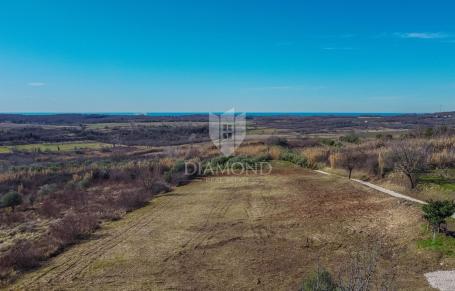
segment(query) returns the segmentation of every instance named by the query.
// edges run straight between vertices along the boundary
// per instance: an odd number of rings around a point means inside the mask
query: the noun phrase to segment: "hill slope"
[[[198,181],[179,188],[173,192],[156,198],[148,206],[131,213],[123,220],[111,223],[102,228],[91,240],[75,246],[52,260],[45,266],[24,276],[12,289],[109,289],[126,290],[149,289],[155,290],[170,289],[204,290],[211,289],[233,289],[288,290],[297,289],[302,278],[314,268],[317,262],[331,270],[338,270],[348,259],[349,253],[381,242],[387,251],[381,258],[381,268],[396,266],[399,287],[425,291],[429,288],[422,274],[434,268],[435,259],[425,257],[426,265],[421,253],[418,257],[413,242],[417,237],[420,214],[416,207],[353,184],[343,179],[319,175],[307,170],[278,166],[270,176],[230,177],[215,178],[208,181]]]

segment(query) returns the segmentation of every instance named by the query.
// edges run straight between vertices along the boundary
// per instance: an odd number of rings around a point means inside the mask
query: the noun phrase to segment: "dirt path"
[[[357,179],[352,178],[350,180],[361,184],[381,192],[394,197],[401,199],[403,199],[420,204],[427,204],[427,202],[422,201],[406,195],[390,190],[368,182]],[[315,170],[315,172],[325,175],[334,175],[327,172],[319,170]]]
[[[433,263],[432,258],[417,259],[411,241],[415,240],[419,217],[417,209],[380,194],[366,196],[366,190],[343,180],[327,176],[321,176],[303,169],[279,169],[269,176],[213,178],[209,181],[200,181],[178,188],[174,192],[154,199],[148,206],[131,213],[124,219],[106,225],[90,240],[73,247],[52,260],[45,266],[24,276],[12,289],[45,290],[225,290],[295,290],[304,276],[313,269],[317,261],[331,270],[336,270],[351,252],[363,245],[369,246],[377,242],[385,243],[390,251],[383,259],[385,265],[394,263],[400,276],[399,285],[414,290],[428,290],[423,273],[432,267],[424,267],[428,260]]]

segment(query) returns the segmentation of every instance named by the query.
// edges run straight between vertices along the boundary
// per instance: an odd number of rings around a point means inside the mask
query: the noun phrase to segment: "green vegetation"
[[[452,201],[432,201],[430,200],[427,204],[422,207],[424,213],[424,217],[432,227],[433,231],[433,242],[436,238],[436,232],[439,232],[441,229],[441,224],[446,223],[446,219],[453,215],[455,211],[455,203]]]
[[[339,139],[341,142],[354,143],[356,144],[360,142],[360,137],[357,135],[353,133],[345,136],[341,136]]]
[[[11,151],[12,150],[8,147],[2,146],[0,146],[0,154],[5,153],[10,153]]]
[[[418,248],[434,251],[439,253],[447,257],[455,257],[455,238],[441,234],[437,233],[434,237],[428,229],[424,226],[422,226],[425,237],[424,239],[418,241],[417,244]]]
[[[22,198],[19,193],[18,193],[14,191],[11,191],[2,196],[0,202],[1,207],[11,207],[12,211],[14,211],[15,207],[21,204],[22,202]]]
[[[293,163],[302,167],[306,167],[308,164],[308,162],[305,156],[302,155],[297,153],[290,150],[288,150],[281,153],[279,158],[281,159],[279,160],[287,161]]]
[[[342,143],[338,141],[336,141],[332,139],[321,139],[320,142],[323,146],[324,145],[335,147],[342,147]]]
[[[419,181],[423,184],[430,185],[435,185],[441,188],[441,190],[450,191],[455,191],[455,179],[436,174],[437,173],[433,173],[429,174],[426,174],[419,177]]]
[[[299,291],[333,291],[337,290],[337,286],[332,277],[330,273],[326,270],[322,268],[318,268],[317,271],[311,274],[303,281],[302,286]]]

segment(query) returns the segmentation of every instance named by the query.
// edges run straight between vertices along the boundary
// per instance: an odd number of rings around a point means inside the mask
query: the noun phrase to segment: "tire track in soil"
[[[270,214],[276,207],[276,201],[268,195],[266,196],[262,191],[258,194],[259,196],[249,193],[247,200],[247,206],[245,209],[248,219],[249,227],[254,236],[257,238],[256,242],[258,245],[262,245],[266,244],[267,240],[275,234],[270,231],[270,229],[264,226],[254,225],[257,223],[254,221],[263,219],[266,215]],[[252,200],[258,202],[253,205]],[[273,191],[269,188],[269,194]],[[254,209],[259,211],[253,211]]]
[[[184,254],[187,251],[194,249],[202,248],[206,246],[209,239],[213,237],[213,233],[218,227],[218,223],[212,223],[214,220],[224,218],[227,212],[232,205],[235,199],[239,195],[231,194],[227,194],[225,195],[219,195],[222,197],[229,197],[226,199],[216,199],[214,204],[206,218],[204,223],[197,233],[189,239],[183,244],[181,246],[180,250],[172,254],[164,259],[163,262],[166,262],[179,256]]]
[[[72,254],[71,258],[53,267],[41,274],[31,279],[20,286],[21,288],[28,289],[39,288],[41,284],[46,284],[48,286],[55,285],[54,281],[60,285],[63,281],[71,282],[80,275],[95,261],[109,250],[125,241],[129,236],[131,234],[147,226],[154,221],[158,214],[162,212],[171,201],[171,199],[167,199],[162,201],[149,210],[153,212],[148,211],[140,216],[135,218],[135,222],[124,226],[116,231],[116,233],[107,238],[103,238],[96,240],[87,248],[82,248],[82,250],[76,254]],[[51,278],[46,280],[46,276]],[[91,241],[86,243],[91,243]]]

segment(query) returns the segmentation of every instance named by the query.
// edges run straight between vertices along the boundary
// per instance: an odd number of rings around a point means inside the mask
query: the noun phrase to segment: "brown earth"
[[[415,249],[415,240],[419,237],[421,218],[417,207],[354,184],[345,179],[320,175],[305,169],[275,166],[273,173],[267,176],[231,177],[222,177],[199,181],[178,188],[171,193],[157,197],[148,206],[128,214],[123,220],[107,224],[89,240],[71,248],[38,270],[24,275],[11,289],[44,290],[222,290],[297,290],[303,277],[313,270],[317,263],[334,272],[345,265],[351,252],[379,245],[383,247],[379,268],[395,267],[399,290],[431,290],[424,278],[423,273],[436,268],[437,258]]]

